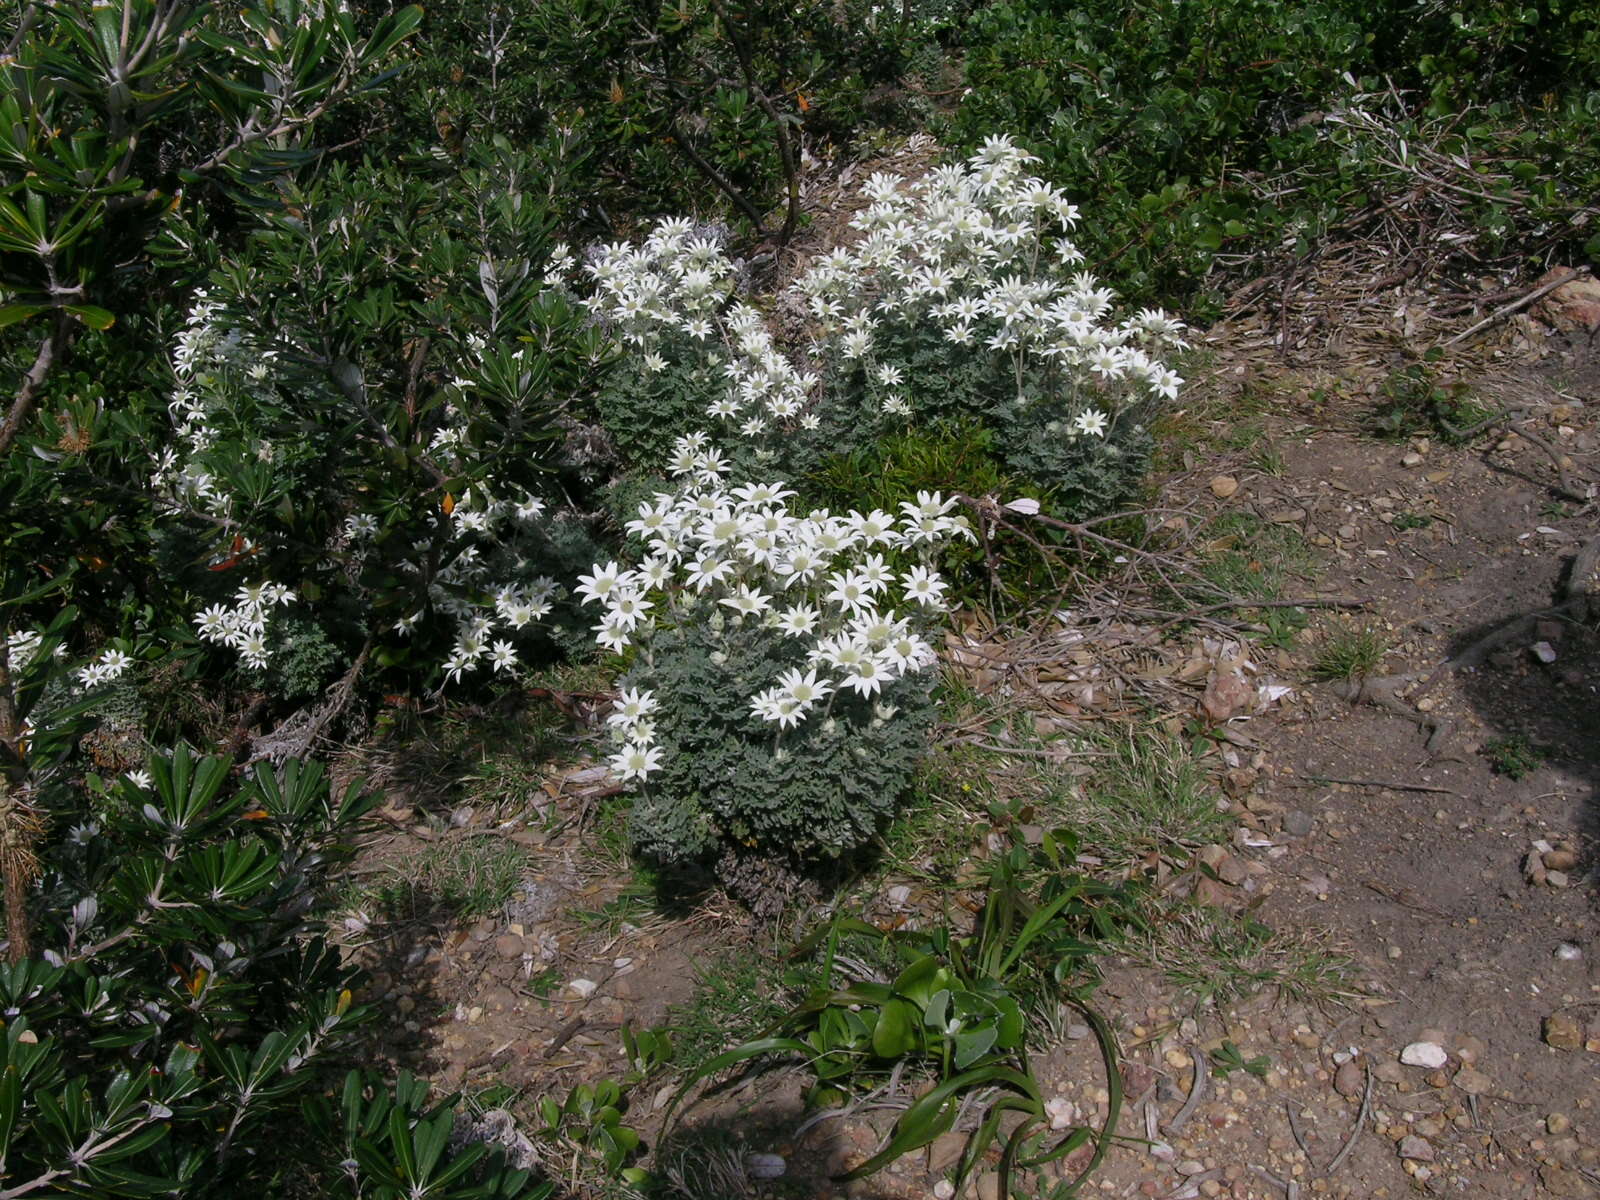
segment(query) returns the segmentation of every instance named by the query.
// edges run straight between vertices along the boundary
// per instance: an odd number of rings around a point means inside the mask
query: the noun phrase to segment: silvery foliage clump
[[[224,305],[200,291],[170,356],[178,385],[169,404],[174,439],[155,459],[153,480],[161,505],[175,517],[199,517],[235,535],[216,565],[247,575],[257,550],[244,509],[252,500],[232,465],[242,454],[252,470],[272,473],[277,487],[315,489],[324,482],[315,478],[315,452],[309,447],[261,440],[256,414],[292,410],[292,391],[309,385],[285,372],[270,338],[231,324]],[[408,517],[428,527],[410,552],[391,564],[400,575],[423,581],[424,606],[401,614],[386,632],[409,637],[432,609],[454,627],[453,646],[441,665],[448,683],[486,666],[498,674],[519,667],[517,639],[549,614],[559,586],[518,550],[516,545],[543,527],[545,503],[525,492],[502,495],[482,481]],[[201,640],[234,649],[247,667],[265,668],[273,657],[272,613],[297,601],[294,592],[281,582],[257,578],[238,586],[230,601],[209,604],[193,617]],[[354,586],[374,549],[381,530],[380,515],[361,511],[354,501],[339,528],[323,547],[324,561]],[[470,461],[493,450],[475,445],[463,409],[448,401],[428,446],[429,457],[445,475],[466,474]],[[466,338],[468,352],[484,352],[485,340],[475,333]],[[458,376],[449,386],[458,394],[473,382]],[[559,248],[553,271],[571,265]]]

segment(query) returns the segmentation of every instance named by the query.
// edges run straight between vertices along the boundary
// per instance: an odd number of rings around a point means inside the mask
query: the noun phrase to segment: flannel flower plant
[[[590,256],[591,312],[641,364],[641,378],[680,369],[694,383],[682,400],[704,410],[648,414],[703,426],[677,439],[665,467],[684,487],[644,503],[627,529],[643,546],[637,566],[599,565],[579,582],[578,596],[599,609],[597,641],[617,652],[640,646],[612,720],[615,774],[640,787],[633,822],[637,842],[664,859],[704,856],[720,842],[815,858],[839,854],[866,839],[909,779],[911,746],[928,706],[929,631],[946,586],[933,567],[941,544],[971,533],[949,499],[923,491],[896,513],[792,513],[788,488],[765,480],[807,470],[844,441],[928,416],[916,371],[893,357],[898,332],[934,330],[953,361],[982,360],[982,387],[963,399],[971,413],[1027,423],[1027,442],[1106,443],[1127,411],[1175,394],[1182,381],[1155,355],[1178,342],[1180,324],[1153,310],[1113,323],[1110,293],[1080,268],[1082,256],[1067,236],[1079,213],[1061,194],[1025,172],[1028,154],[998,137],[965,163],[948,166],[913,184],[885,174],[871,178],[855,245],[824,256],[778,303],[806,314],[811,336],[800,354],[786,354],[760,310],[737,297],[738,270],[711,232],[683,219],[663,221],[642,243],[606,245]]]
[[[951,500],[925,492],[898,514],[790,510],[793,492],[780,482],[729,483],[727,462],[706,434],[691,434],[675,446],[674,471],[682,486],[641,503],[627,530],[642,553],[635,567],[599,563],[578,581],[577,595],[600,614],[594,629],[599,644],[618,653],[639,648],[609,722],[617,749],[610,767],[642,792],[633,831],[644,848],[667,860],[702,856],[724,838],[802,858],[835,856],[869,837],[904,785],[923,726],[915,717],[925,711],[935,653],[926,636],[942,614],[945,583],[934,567],[942,545],[972,533]],[[884,740],[905,742],[897,756],[875,745]],[[871,803],[852,802],[852,786],[871,794]],[[819,791],[805,804],[793,795],[797,787]],[[843,772],[851,782],[825,794]]]
[[[1149,405],[1174,398],[1183,381],[1159,355],[1182,346],[1181,323],[1152,308],[1114,320],[1113,293],[1080,267],[1084,258],[1070,236],[1080,213],[1060,192],[1024,170],[1034,158],[1005,138],[992,138],[968,161],[938,168],[915,182],[877,173],[866,184],[867,207],[852,220],[856,242],[825,255],[794,283],[781,305],[806,312],[812,328],[798,365],[779,347],[756,308],[732,297],[735,269],[715,240],[685,220],[664,221],[641,245],[607,245],[587,268],[598,286],[590,309],[641,355],[648,370],[667,370],[667,356],[689,346],[724,377],[703,414],[732,454],[753,453],[753,464],[803,469],[841,439],[934,415],[934,403],[916,369],[895,359],[911,334],[940,340],[945,361],[980,364],[982,384],[962,399],[973,415],[1010,423],[1019,442],[1100,443]]]

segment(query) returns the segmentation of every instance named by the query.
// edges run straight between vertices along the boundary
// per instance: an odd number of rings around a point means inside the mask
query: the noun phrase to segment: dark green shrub
[[[1095,221],[1081,236],[1088,259],[1134,299],[1169,303],[1189,295],[1202,314],[1218,297],[1206,294],[1217,257],[1288,251],[1303,258],[1325,229],[1381,198],[1404,196],[1417,186],[1403,147],[1426,148],[1473,165],[1438,210],[1458,233],[1465,217],[1474,255],[1595,254],[1600,243],[1581,218],[1581,208],[1600,186],[1600,157],[1586,133],[1600,111],[1600,20],[1592,6],[1479,0],[1466,5],[1367,0],[1283,4],[1273,0],[1235,0],[1196,6],[1161,0],[1131,6],[1099,0],[1064,8],[1044,0],[1006,0],[977,10],[962,29],[967,90],[945,133],[960,148],[974,147],[997,130],[1008,130],[1044,160],[1039,172],[1094,207]]]

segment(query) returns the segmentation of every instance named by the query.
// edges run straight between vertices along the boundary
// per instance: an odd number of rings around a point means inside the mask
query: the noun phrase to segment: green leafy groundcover
[[[1228,0],[1200,5],[1151,0],[1130,5],[1103,0],[1065,6],[1045,0],[1002,0],[977,8],[962,29],[967,90],[944,132],[957,147],[975,147],[996,129],[1007,129],[1043,160],[1040,172],[1075,196],[1093,200],[1094,220],[1080,234],[1087,255],[1128,297],[1167,302],[1202,291],[1216,254],[1289,246],[1304,256],[1326,228],[1401,185],[1371,139],[1343,135],[1328,118],[1364,96],[1401,96],[1403,111],[1385,110],[1396,142],[1441,137],[1441,149],[1485,164],[1479,195],[1461,197],[1485,251],[1535,256],[1547,250],[1600,257],[1600,237],[1574,217],[1600,187],[1600,156],[1589,133],[1600,111],[1600,8],[1557,0],[1528,4],[1491,0],[1451,5],[1383,0],[1283,3],[1278,0]]]

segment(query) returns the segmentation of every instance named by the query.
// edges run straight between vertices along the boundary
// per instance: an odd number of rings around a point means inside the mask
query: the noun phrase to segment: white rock
[[[1076,1103],[1063,1097],[1056,1097],[1046,1103],[1045,1110],[1050,1122],[1050,1126],[1053,1131],[1062,1131],[1077,1123],[1078,1113]]]
[[[1557,657],[1556,651],[1548,641],[1540,641],[1533,644],[1531,648],[1532,652],[1542,663],[1549,664],[1555,662]]]
[[[1401,1053],[1400,1060],[1403,1064],[1428,1069],[1437,1069],[1445,1066],[1448,1061],[1448,1054],[1442,1046],[1433,1042],[1416,1042],[1406,1046]]]
[[[948,1180],[940,1180],[934,1185],[932,1193],[936,1200],[950,1200],[955,1194],[954,1185]]]
[[[595,981],[583,978],[579,978],[569,982],[567,986],[575,995],[586,999],[593,995],[599,986]]]
[[[766,1153],[758,1153],[745,1156],[745,1166],[747,1174],[753,1179],[774,1179],[782,1177],[786,1172],[786,1161],[781,1155]]]

